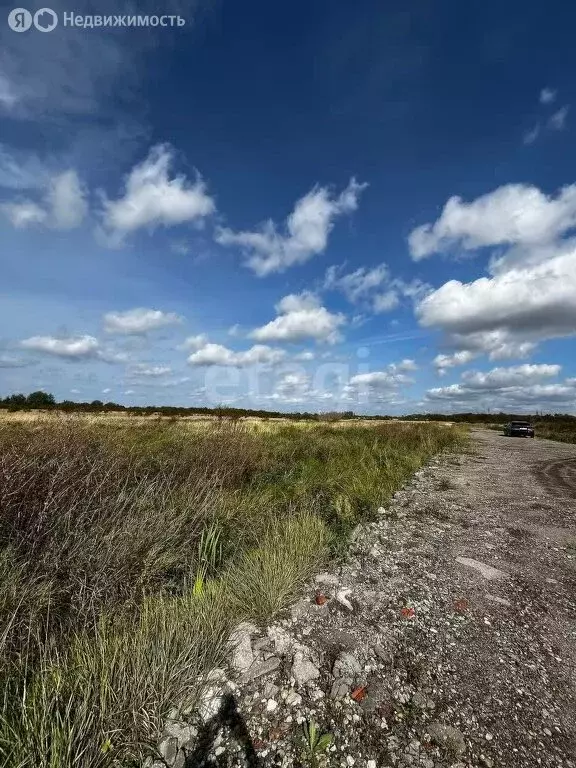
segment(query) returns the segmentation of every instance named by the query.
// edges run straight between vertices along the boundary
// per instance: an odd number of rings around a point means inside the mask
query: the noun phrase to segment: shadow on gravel
[[[261,768],[262,764],[257,755],[244,720],[238,710],[235,699],[231,694],[227,694],[224,698],[218,713],[208,721],[199,733],[197,745],[193,752],[187,755],[185,766],[189,768],[202,768],[206,766],[225,766],[229,764],[229,757],[225,753],[219,756],[214,756],[214,742],[223,728],[227,728],[234,739],[240,746],[243,751],[247,768]]]

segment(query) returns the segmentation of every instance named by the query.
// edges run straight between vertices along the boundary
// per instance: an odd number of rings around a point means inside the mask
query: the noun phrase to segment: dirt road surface
[[[312,718],[333,735],[333,744],[327,754],[327,765],[366,768],[421,766],[425,768],[576,766],[576,446],[545,441],[504,437],[496,432],[473,430],[470,454],[434,460],[379,513],[378,520],[360,529],[346,564],[332,573],[320,574],[288,617],[265,631],[248,629],[253,653],[252,672],[267,663],[273,672],[259,676],[234,688],[240,712],[257,751],[259,763],[246,761],[238,747],[219,745],[219,765],[300,766],[296,735],[301,723]],[[329,600],[317,606],[318,591]]]

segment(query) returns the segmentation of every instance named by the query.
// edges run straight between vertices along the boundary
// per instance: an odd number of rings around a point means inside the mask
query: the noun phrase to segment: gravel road
[[[244,627],[238,673],[228,682],[255,753],[249,760],[247,750],[223,733],[218,737],[217,764],[224,766],[301,766],[298,739],[301,723],[313,719],[334,737],[325,765],[362,768],[521,767],[550,766],[576,768],[576,446],[540,440],[508,438],[491,431],[473,430],[470,454],[437,458],[379,512],[378,520],[359,529],[346,563],[331,573],[320,574],[288,616],[266,630]],[[186,763],[190,766],[205,764],[200,758]]]

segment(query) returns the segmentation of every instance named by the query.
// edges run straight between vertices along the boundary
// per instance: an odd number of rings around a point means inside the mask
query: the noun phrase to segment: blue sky
[[[281,410],[349,410],[386,413],[498,409],[576,411],[576,194],[573,106],[575,99],[573,43],[576,9],[566,2],[543,6],[447,3],[295,2],[284,8],[273,3],[206,0],[120,6],[107,2],[51,5],[61,21],[54,31],[13,32],[5,21],[13,5],[3,5],[0,32],[0,394],[43,388],[63,400],[113,400],[124,404],[233,405]],[[179,27],[82,29],[62,25],[63,14],[179,14],[187,23]]]

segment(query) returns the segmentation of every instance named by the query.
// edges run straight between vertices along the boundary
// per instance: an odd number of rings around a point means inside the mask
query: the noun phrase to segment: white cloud
[[[180,348],[186,350],[197,350],[205,346],[208,342],[207,337],[203,334],[198,334],[198,335],[187,337],[183,343]]]
[[[412,240],[413,254],[418,258],[454,244],[470,249],[491,245],[506,245],[488,264],[489,274],[466,284],[452,279],[416,302],[416,314],[422,326],[443,330],[447,336],[446,342],[462,359],[452,354],[438,357],[436,363],[440,371],[485,353],[493,360],[527,357],[543,339],[576,335],[576,238],[566,237],[576,225],[576,185],[567,186],[555,197],[548,197],[535,188],[521,185],[507,185],[466,205],[455,197],[448,202],[439,220],[432,225],[428,225]]]
[[[540,123],[537,123],[534,127],[526,132],[523,137],[523,143],[526,145],[530,145],[534,143],[539,136],[541,131]]]
[[[174,152],[168,144],[161,144],[152,148],[148,156],[131,170],[126,179],[124,196],[115,201],[104,198],[103,202],[102,225],[105,236],[111,245],[120,245],[128,234],[142,228],[168,227],[189,222],[200,222],[216,211],[214,200],[207,194],[205,182],[198,176],[192,184],[183,174],[171,176],[170,171],[174,158]]]
[[[384,293],[375,296],[373,302],[373,309],[376,314],[384,313],[392,310],[398,307],[400,300],[397,292],[393,290],[389,290]]]
[[[383,370],[357,374],[352,376],[344,387],[342,393],[343,401],[386,402],[391,404],[397,401],[401,389],[403,390],[415,381],[405,374],[417,369],[416,363],[408,358],[398,363],[391,363]]]
[[[569,110],[569,106],[563,106],[550,117],[547,124],[549,128],[556,131],[560,131],[564,130],[566,126],[566,122]]]
[[[344,314],[332,314],[323,306],[315,295],[305,291],[300,294],[292,294],[283,298],[276,306],[278,316],[267,324],[252,331],[249,336],[259,341],[297,341],[307,338],[312,338],[319,342],[333,344],[340,340],[339,327],[345,323]]]
[[[188,363],[195,366],[214,366],[237,367],[246,367],[258,365],[274,365],[280,362],[285,358],[286,354],[283,350],[275,349],[265,345],[255,345],[246,351],[234,351],[219,344],[207,342],[188,357]]]
[[[414,299],[420,297],[430,290],[429,286],[417,279],[407,282],[399,278],[392,278],[386,264],[382,263],[373,268],[361,267],[349,274],[341,274],[342,267],[332,266],[327,269],[323,286],[324,290],[340,290],[352,304],[360,304],[375,314],[388,312],[394,309],[400,304],[401,298]]]
[[[457,366],[466,364],[475,358],[478,354],[468,350],[461,350],[451,354],[438,354],[434,359],[433,364],[436,368],[439,375],[445,375],[448,369]]]
[[[549,88],[543,88],[540,93],[539,100],[541,104],[549,104],[554,102],[556,98],[557,92],[556,90]]]
[[[557,364],[525,364],[506,368],[495,368],[487,372],[467,371],[462,374],[462,379],[467,387],[474,389],[488,389],[492,390],[532,383],[545,379],[556,377],[561,372],[561,366]]]
[[[241,246],[246,256],[246,266],[251,269],[260,277],[277,272],[282,272],[292,266],[304,263],[314,256],[325,251],[336,217],[357,210],[360,193],[367,186],[352,179],[346,189],[336,198],[331,197],[330,190],[325,187],[317,186],[298,201],[286,222],[285,233],[279,233],[274,222],[269,219],[259,230],[235,232],[227,228],[220,228],[216,235],[216,241],[223,246]]]
[[[53,176],[47,180],[47,187],[44,199],[41,204],[25,199],[4,203],[0,208],[15,228],[22,229],[37,225],[44,225],[52,229],[69,230],[79,226],[86,216],[88,208],[86,191],[75,170],[69,170]]]
[[[47,205],[51,226],[57,229],[66,230],[72,229],[80,225],[87,213],[88,207],[86,200],[86,192],[74,170],[69,170],[51,179],[47,196]]]
[[[0,209],[5,216],[16,229],[25,229],[31,226],[37,225],[45,223],[47,219],[47,215],[46,211],[34,202],[24,200],[20,202],[5,203],[0,205]]]
[[[512,268],[493,277],[482,277],[466,285],[453,279],[423,299],[417,307],[417,316],[424,327],[437,327],[455,336],[459,347],[473,349],[487,349],[497,356],[506,356],[508,350],[511,354],[530,351],[530,346],[542,339],[576,334],[576,247],[572,250],[538,264]]]
[[[576,379],[568,379],[555,383],[546,383],[549,379],[557,377],[561,370],[560,365],[532,365],[527,364],[506,368],[495,368],[487,372],[469,371],[462,374],[461,383],[427,390],[426,398],[427,402],[442,402],[456,408],[491,410],[540,409],[573,406],[576,395]]]
[[[102,390],[102,394],[108,394],[112,391],[111,388],[106,388]]]
[[[456,196],[450,198],[446,204],[439,219],[434,224],[425,224],[413,230],[409,237],[409,247],[414,260],[419,260],[437,252],[459,247],[465,250],[475,250],[487,246],[510,245],[536,246],[549,243],[576,226],[576,184],[563,187],[555,198],[545,194],[535,187],[522,184],[507,184],[469,203]]]
[[[170,374],[172,371],[171,367],[167,366],[147,366],[144,364],[138,364],[130,369],[129,375],[140,377],[161,377]]]
[[[361,267],[353,272],[343,275],[339,275],[339,268],[335,266],[329,267],[326,272],[324,286],[325,289],[338,289],[342,291],[350,302],[355,303],[365,298],[390,280],[389,268],[383,263],[370,269],[366,267]]]
[[[78,359],[94,357],[99,350],[99,342],[95,337],[88,335],[59,338],[51,336],[36,336],[26,339],[21,342],[21,346],[26,349],[44,353],[60,357],[72,359]]]
[[[311,351],[304,351],[294,355],[294,360],[298,361],[307,362],[311,361],[315,359],[315,354]]]
[[[175,313],[143,308],[136,308],[122,312],[109,312],[104,315],[104,327],[106,332],[115,334],[136,335],[144,334],[149,331],[181,323],[183,319]]]

